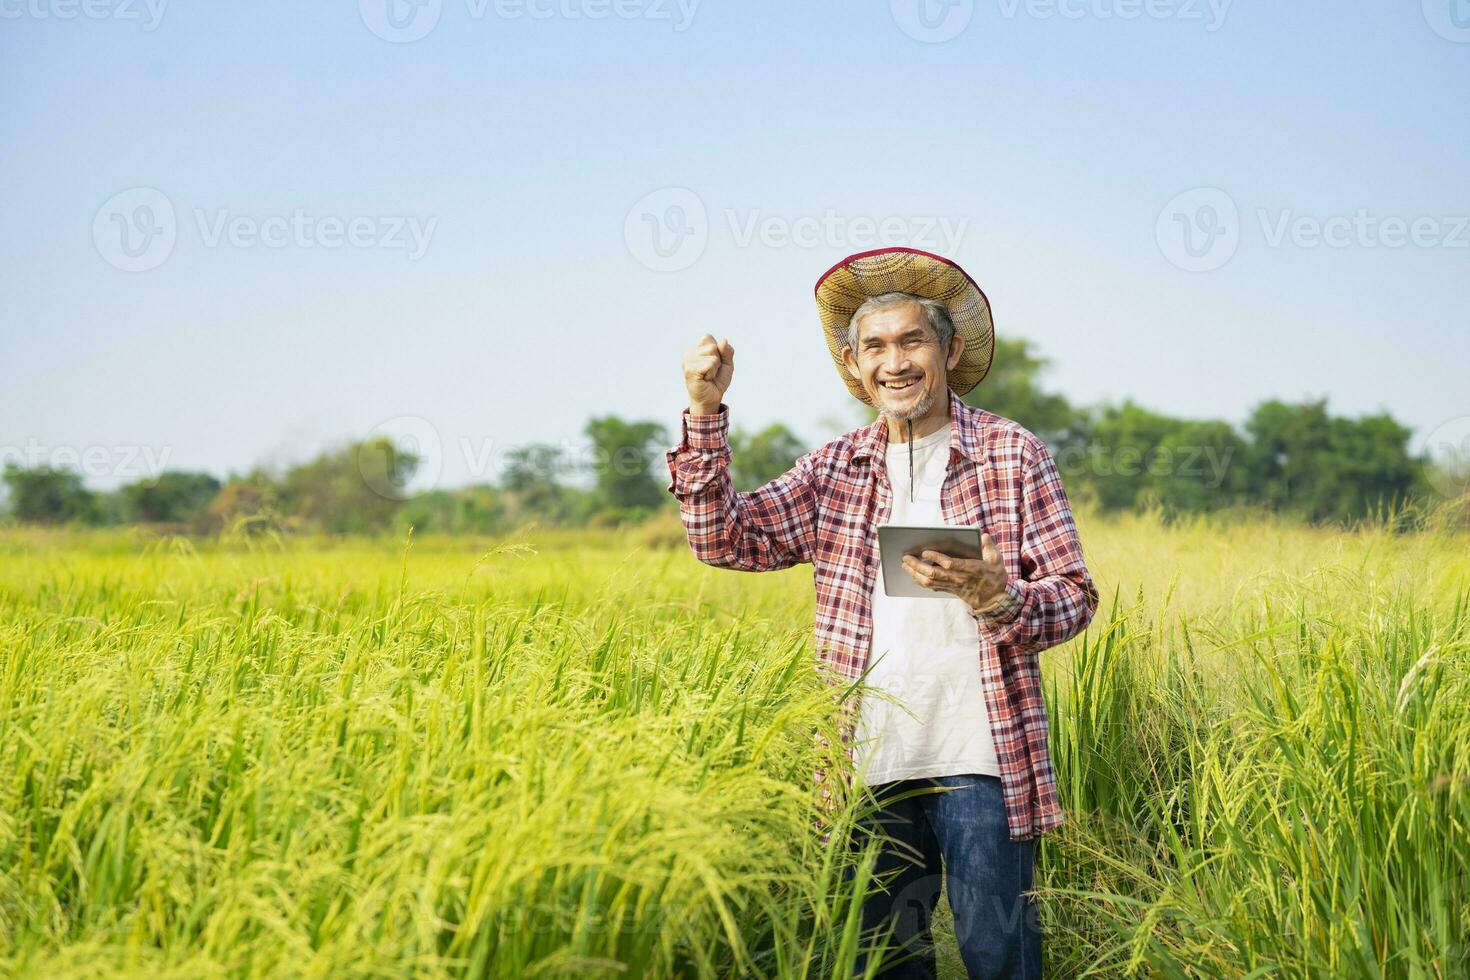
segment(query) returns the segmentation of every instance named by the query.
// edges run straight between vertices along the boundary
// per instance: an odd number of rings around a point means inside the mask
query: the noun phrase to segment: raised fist
[[[725,339],[717,342],[711,334],[707,333],[683,355],[684,378],[689,394],[692,414],[716,414],[733,378],[733,346]]]

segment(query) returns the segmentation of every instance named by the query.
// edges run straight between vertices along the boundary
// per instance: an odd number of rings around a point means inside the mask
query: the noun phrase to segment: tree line
[[[676,510],[663,457],[673,435],[660,423],[603,416],[586,423],[592,460],[573,460],[564,447],[534,442],[508,451],[498,480],[459,488],[407,492],[422,458],[385,436],[346,444],[278,473],[257,469],[220,480],[208,473],[169,471],[105,492],[89,489],[76,471],[44,465],[4,467],[4,514],[11,521],[45,524],[146,524],[189,533],[261,530],[372,533],[401,528],[450,533],[502,533],[532,523],[577,526],[622,526]],[[1330,414],[1325,399],[1291,403],[1271,399],[1256,405],[1240,429],[1224,421],[1175,418],[1129,402],[1080,408],[1040,384],[1046,363],[1025,340],[1000,340],[991,375],[964,399],[967,403],[1018,421],[1049,443],[1074,504],[1110,512],[1154,507],[1166,516],[1261,508],[1314,522],[1347,523],[1435,502],[1432,462],[1410,453],[1411,430],[1384,413],[1348,419]],[[732,478],[738,490],[751,490],[784,473],[809,446],[779,422],[758,431],[731,429]],[[860,405],[855,424],[877,418],[872,410]]]

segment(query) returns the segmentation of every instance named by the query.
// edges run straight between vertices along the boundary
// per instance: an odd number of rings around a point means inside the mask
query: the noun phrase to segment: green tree
[[[133,520],[162,523],[181,523],[194,522],[203,515],[221,488],[220,481],[207,473],[175,471],[167,471],[152,480],[144,480],[123,486],[122,491],[127,513]]]
[[[1042,438],[1056,452],[1076,442],[1086,414],[1075,408],[1061,395],[1043,391],[1038,380],[1051,362],[1033,351],[1030,340],[998,338],[990,371],[978,386],[964,396],[965,403],[1015,421]]]
[[[746,491],[757,489],[788,471],[803,452],[802,442],[785,426],[777,422],[752,435],[738,429],[731,432],[729,440],[732,455],[730,464],[732,480],[737,490]]]
[[[656,509],[665,504],[666,491],[653,470],[653,460],[661,456],[667,437],[664,426],[653,422],[629,422],[613,416],[591,419],[584,432],[593,441],[594,461],[591,466],[595,477],[595,490],[600,506],[617,511],[644,511]]]
[[[1156,503],[1169,514],[1215,510],[1239,502],[1247,482],[1245,441],[1225,422],[1180,419],[1148,410],[1128,400],[1120,405],[1101,407],[1077,429],[1075,437],[1080,440],[1058,453],[1058,464],[1071,494],[1107,510],[1123,510]]]
[[[1151,465],[1145,472],[1143,498],[1158,502],[1168,514],[1213,511],[1236,505],[1245,498],[1249,479],[1246,442],[1229,423],[1215,420],[1182,420],[1174,430],[1164,435],[1154,447]]]
[[[281,529],[281,516],[279,512],[279,487],[268,474],[258,468],[243,476],[231,476],[209,505],[199,524],[205,531],[226,532],[236,529],[252,534]]]
[[[504,491],[481,485],[452,490],[436,490],[416,496],[405,502],[396,515],[397,523],[402,526],[411,526],[421,532],[486,534],[498,532],[504,526],[505,510]]]
[[[576,493],[560,479],[571,468],[562,449],[549,444],[533,443],[515,448],[508,453],[506,469],[500,485],[514,497],[516,511],[519,515],[557,523],[567,522],[575,516]]]
[[[96,495],[85,488],[80,475],[74,471],[46,466],[24,468],[12,463],[6,465],[3,478],[8,490],[9,508],[13,516],[20,521],[49,524],[71,521],[94,522],[100,517]]]
[[[371,532],[386,529],[407,493],[406,487],[417,468],[420,457],[399,447],[385,436],[368,441],[353,443],[339,450],[323,453],[310,462],[289,470],[282,481],[281,499],[285,512],[328,532]]]
[[[1080,449],[1074,446],[1057,454],[1058,466],[1071,494],[1086,499],[1105,510],[1131,509],[1139,505],[1147,483],[1147,469],[1153,457],[1153,451],[1167,438],[1178,434],[1178,420],[1146,409],[1126,399],[1121,405],[1101,407],[1088,421],[1085,428],[1085,444]]]
[[[1315,467],[1328,449],[1330,423],[1324,400],[1294,405],[1271,399],[1256,406],[1245,425],[1251,444],[1249,458],[1251,496],[1275,510],[1315,510],[1315,489],[1318,479]]]
[[[1385,508],[1398,506],[1427,495],[1424,461],[1413,456],[1408,449],[1411,431],[1384,413],[1352,419],[1329,416],[1325,399],[1294,404],[1273,400],[1258,405],[1245,424],[1251,439],[1249,458],[1251,495],[1274,509],[1298,514],[1312,521],[1349,522]]]

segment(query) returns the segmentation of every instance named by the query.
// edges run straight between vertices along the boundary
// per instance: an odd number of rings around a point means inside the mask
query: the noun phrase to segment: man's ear
[[[946,368],[947,372],[952,371],[958,364],[963,354],[965,346],[965,339],[959,332],[955,332],[951,337],[949,354],[946,360]]]
[[[852,377],[861,381],[861,375],[854,356],[850,347],[844,347],[842,351],[842,356],[843,362]]]

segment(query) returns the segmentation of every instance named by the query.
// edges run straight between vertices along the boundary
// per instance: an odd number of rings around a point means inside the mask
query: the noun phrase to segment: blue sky
[[[393,0],[330,3],[0,0],[0,358],[0,448],[11,457],[78,453],[93,485],[115,485],[152,465],[225,472],[304,459],[325,446],[376,431],[415,436],[437,459],[424,481],[450,485],[490,478],[503,450],[533,440],[579,447],[587,418],[609,413],[676,426],[684,402],[679,357],[705,330],[732,339],[738,356],[729,402],[738,427],[784,421],[814,446],[858,421],[821,341],[811,291],[815,278],[842,255],[893,240],[951,253],[988,292],[1001,335],[1028,338],[1054,362],[1046,382],[1080,404],[1131,399],[1172,414],[1240,421],[1259,399],[1325,397],[1339,415],[1387,410],[1424,435],[1470,418],[1470,0],[1361,4],[1178,0],[985,0],[780,3],[716,0]]]

